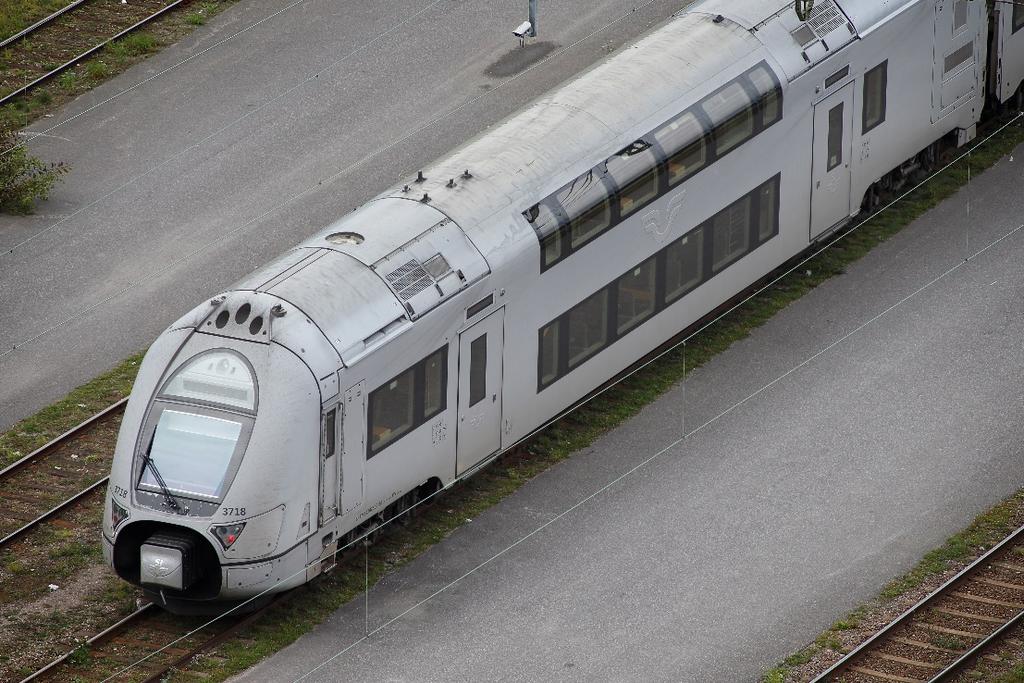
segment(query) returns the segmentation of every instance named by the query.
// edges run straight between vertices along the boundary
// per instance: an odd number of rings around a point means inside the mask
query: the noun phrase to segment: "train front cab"
[[[147,389],[152,398],[134,425],[138,438],[119,439],[119,448],[132,448],[115,459],[104,525],[104,545],[110,562],[120,577],[143,588],[148,597],[176,612],[216,612],[265,590],[277,591],[304,582],[305,538],[309,535],[311,506],[316,505],[317,459],[298,456],[317,450],[319,393],[311,374],[294,354],[278,345],[242,343],[212,335],[195,334],[186,342],[164,374]],[[312,434],[310,444],[299,443],[296,434]]]

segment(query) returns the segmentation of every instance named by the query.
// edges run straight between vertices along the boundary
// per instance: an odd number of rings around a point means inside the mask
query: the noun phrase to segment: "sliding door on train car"
[[[849,218],[851,197],[851,174],[850,161],[852,138],[854,83],[850,83],[815,105],[812,151],[812,192],[810,237],[811,241]]]
[[[459,337],[458,382],[458,417],[456,451],[457,474],[463,473],[500,448],[502,409],[502,366],[504,309],[502,308],[462,332]]]

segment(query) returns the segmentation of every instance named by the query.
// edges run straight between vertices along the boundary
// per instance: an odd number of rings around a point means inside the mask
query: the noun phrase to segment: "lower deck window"
[[[617,283],[617,334],[622,335],[651,316],[655,312],[656,302],[656,258],[652,257],[636,268],[622,276]]]
[[[747,252],[749,247],[750,227],[750,198],[748,195],[711,219],[710,223],[713,245],[713,269],[717,271],[736,260]]]
[[[570,367],[575,367],[594,354],[604,346],[607,340],[607,312],[608,293],[607,289],[603,289],[580,304],[569,313],[568,328],[568,344],[569,348],[568,361]]]
[[[689,291],[701,282],[703,273],[702,265],[703,245],[703,231],[698,229],[669,245],[665,251],[666,292],[665,297],[667,303],[673,302]]]
[[[568,311],[540,328],[538,332],[538,391],[542,390],[644,323],[725,268],[779,234],[779,212],[781,176],[777,175],[626,272]]]
[[[368,411],[368,432],[367,457],[369,458],[446,409],[447,389],[447,345],[433,353],[370,393]]]
[[[370,435],[372,449],[376,451],[403,435],[412,428],[414,417],[413,370],[410,369],[392,380],[372,394],[370,409],[370,420],[371,426]]]

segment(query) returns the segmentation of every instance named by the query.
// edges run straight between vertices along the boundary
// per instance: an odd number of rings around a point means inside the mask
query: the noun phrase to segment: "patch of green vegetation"
[[[945,572],[955,565],[983,552],[1002,539],[1017,526],[1016,513],[1024,503],[1024,489],[977,518],[968,528],[949,539],[941,547],[931,551],[907,574],[895,580],[885,587],[879,596],[881,600],[888,601],[922,584],[927,578]]]
[[[5,0],[0,5],[0,41],[5,39],[17,33],[43,18],[62,8],[68,2],[65,0]]]
[[[993,683],[1024,683],[1024,664],[1018,664],[1011,670],[1003,674],[993,681]]]
[[[107,64],[101,60],[93,60],[88,63],[85,70],[87,77],[94,80],[99,80],[106,79],[110,74],[110,70]]]
[[[0,119],[0,151],[7,152],[0,155],[0,212],[19,214],[27,214],[32,212],[36,202],[45,200],[53,187],[63,175],[68,172],[69,167],[62,163],[52,163],[48,164],[29,154],[26,146],[13,127],[6,125]]]
[[[72,90],[78,82],[77,74],[72,70],[63,72],[58,78],[57,81],[60,87],[65,90]]]
[[[18,560],[11,560],[5,565],[5,569],[12,574],[17,575],[27,574],[29,570],[25,564]]]
[[[91,659],[91,653],[88,644],[82,642],[70,655],[68,661],[73,665],[78,666],[82,666],[88,663]]]
[[[932,636],[930,639],[932,645],[949,650],[960,651],[965,651],[969,645],[959,638],[952,635],[939,633]]]
[[[0,435],[0,467],[8,465],[78,424],[108,406],[129,394],[142,357],[140,353],[125,360],[112,370],[77,388],[60,401],[19,422],[6,432]]]
[[[156,51],[158,44],[156,38],[150,34],[143,32],[139,32],[130,34],[108,45],[105,50],[114,57],[122,60],[140,56]]]

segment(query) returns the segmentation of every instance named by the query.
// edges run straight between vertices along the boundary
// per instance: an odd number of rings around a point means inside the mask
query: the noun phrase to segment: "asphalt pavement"
[[[586,450],[547,471],[372,588],[365,603],[356,599],[296,642],[235,681],[543,681],[752,681],[910,567],[925,553],[1024,483],[1024,390],[1018,369],[1024,364],[1024,277],[1024,197],[1008,190],[1024,183],[1024,166],[1008,158],[833,280],[815,289]],[[964,258],[1005,237],[967,263]]]
[[[0,216],[0,430],[144,348],[178,316],[372,196],[415,174],[416,170],[647,30],[687,3],[659,0],[635,12],[613,0],[566,0],[541,7],[539,45],[522,52],[511,32],[526,16],[526,0],[483,2],[471,0],[356,2],[349,0],[305,0],[267,20],[289,4],[281,0],[243,0],[176,45],[83,96],[57,114],[34,125],[30,151],[47,160],[68,162],[73,170],[32,218]],[[94,109],[90,108],[133,86],[138,87]],[[262,23],[218,44],[263,19]]]

